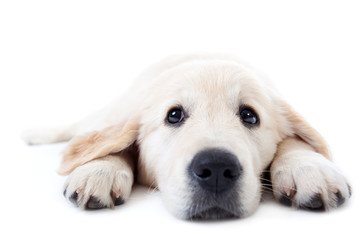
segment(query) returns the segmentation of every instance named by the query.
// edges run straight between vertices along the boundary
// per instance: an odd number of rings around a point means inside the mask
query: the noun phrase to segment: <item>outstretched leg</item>
[[[129,198],[134,180],[134,167],[133,160],[129,154],[125,153],[104,156],[76,168],[69,176],[65,184],[64,196],[77,206],[86,209],[112,208],[125,202]]]
[[[270,168],[273,192],[276,199],[286,205],[315,210],[320,209],[328,210],[339,206],[349,199],[351,192],[350,187],[344,177],[335,166],[335,164],[327,159],[322,155],[316,152],[311,146],[297,138],[287,138],[279,145],[277,154]]]

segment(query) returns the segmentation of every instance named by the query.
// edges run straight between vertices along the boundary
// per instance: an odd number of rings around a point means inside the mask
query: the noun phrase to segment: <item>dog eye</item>
[[[176,107],[171,109],[170,109],[167,115],[167,122],[171,124],[176,124],[182,122],[184,119],[184,114],[182,109],[178,107]]]
[[[258,116],[255,111],[251,108],[246,106],[244,106],[240,108],[240,117],[244,124],[250,127],[255,126],[259,124],[259,120]]]

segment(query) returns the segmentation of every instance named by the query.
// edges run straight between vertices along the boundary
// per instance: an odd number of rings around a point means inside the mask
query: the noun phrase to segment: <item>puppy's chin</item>
[[[210,220],[229,219],[233,219],[240,218],[242,214],[233,212],[217,207],[213,207],[196,213],[193,215],[189,215],[188,219],[191,220]]]
[[[228,219],[239,218],[243,217],[242,205],[239,201],[238,195],[236,191],[231,191],[222,195],[218,196],[215,194],[211,194],[201,191],[192,198],[192,202],[187,211],[186,210],[188,220],[211,220]]]

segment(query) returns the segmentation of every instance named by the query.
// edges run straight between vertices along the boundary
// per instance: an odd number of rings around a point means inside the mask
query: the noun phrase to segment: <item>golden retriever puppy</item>
[[[67,127],[29,132],[23,136],[29,144],[37,144],[71,140],[63,153],[63,157],[58,173],[69,176],[65,184],[64,196],[78,206],[85,209],[110,208],[123,203],[129,198],[134,181],[160,190],[165,205],[177,217],[185,219],[212,219],[245,217],[253,213],[259,205],[262,189],[261,179],[264,171],[270,171],[273,192],[276,199],[286,205],[309,209],[331,209],[339,206],[349,199],[351,192],[347,181],[331,161],[327,145],[319,133],[315,130],[279,96],[263,75],[250,66],[234,57],[222,55],[191,55],[170,57],[151,67],[141,75],[127,94],[103,110],[79,122]]]

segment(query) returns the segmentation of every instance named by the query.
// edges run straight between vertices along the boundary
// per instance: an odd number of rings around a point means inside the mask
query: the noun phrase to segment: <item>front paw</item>
[[[290,154],[282,157],[279,161],[275,161],[270,169],[273,192],[276,199],[282,203],[289,206],[293,206],[306,209],[315,210],[327,210],[338,207],[348,200],[351,194],[351,189],[344,176],[340,173],[332,162],[326,159],[322,155],[315,153],[303,155]]]
[[[77,206],[84,209],[89,209],[112,208],[115,206],[122,204],[129,198],[133,182],[133,174],[130,168],[127,167],[116,162],[105,160],[96,160],[76,168],[71,174],[70,174],[65,184],[64,195],[68,200]]]

